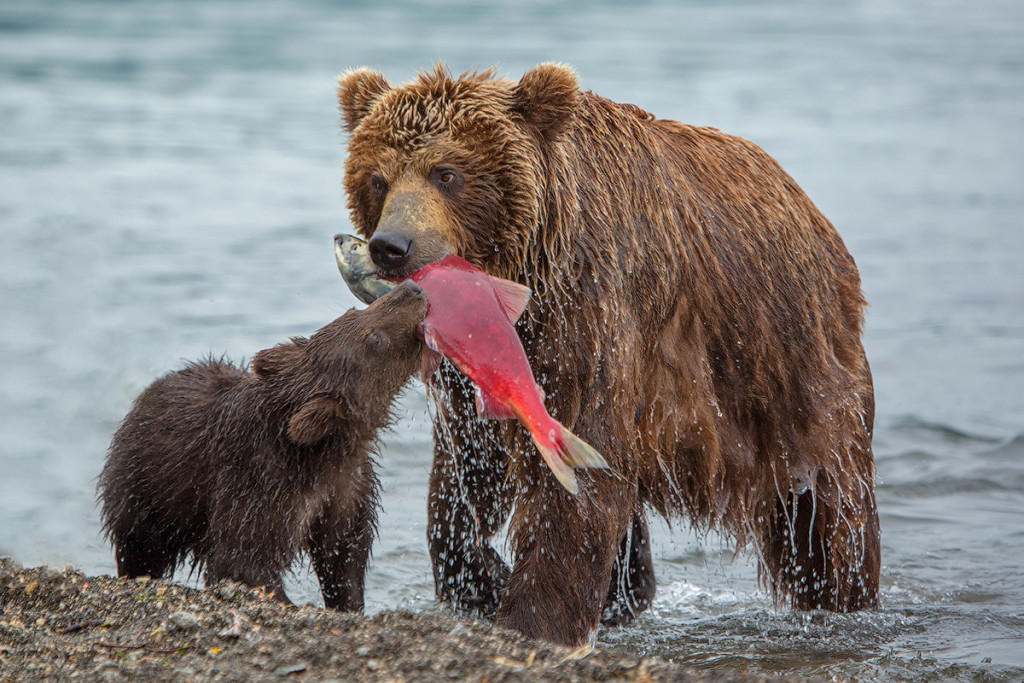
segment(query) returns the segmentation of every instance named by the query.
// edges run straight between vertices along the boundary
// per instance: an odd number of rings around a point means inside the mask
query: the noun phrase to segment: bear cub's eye
[[[369,333],[366,340],[368,345],[372,349],[378,350],[386,348],[389,344],[388,338],[384,335],[376,331]]]
[[[374,194],[379,198],[381,198],[385,196],[388,190],[388,183],[380,173],[374,173],[370,179],[371,188]]]
[[[432,179],[435,184],[442,189],[449,189],[447,190],[457,189],[462,183],[463,177],[457,170],[449,167],[436,167],[431,172]]]

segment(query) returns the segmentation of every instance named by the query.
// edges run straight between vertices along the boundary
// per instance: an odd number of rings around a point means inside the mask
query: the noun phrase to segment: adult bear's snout
[[[369,242],[369,249],[372,261],[381,269],[387,272],[398,272],[403,270],[409,263],[412,257],[415,243],[411,237],[399,232],[385,231],[387,232],[376,232]]]
[[[414,174],[396,181],[387,196],[375,229],[368,244],[370,258],[384,277],[403,277],[453,252],[447,238],[450,233],[451,214],[444,198],[438,190]]]

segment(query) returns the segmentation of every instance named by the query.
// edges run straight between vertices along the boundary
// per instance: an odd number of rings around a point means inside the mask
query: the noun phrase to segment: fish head
[[[549,160],[555,146],[570,127],[581,97],[576,76],[568,67],[546,63],[528,72],[518,82],[498,77],[492,70],[453,76],[442,66],[420,74],[417,80],[393,88],[381,74],[365,68],[339,76],[338,98],[345,126],[350,134],[344,183],[356,232],[368,239],[371,259],[385,278],[404,277],[453,253],[492,275],[509,278],[524,272],[547,204]]]
[[[347,234],[339,234],[334,237],[336,259],[339,263],[344,262],[362,261],[364,258],[368,258],[368,252],[366,252],[365,241],[353,235]]]
[[[370,258],[367,242],[352,235],[335,235],[334,242],[336,261],[339,271],[350,290],[361,302],[370,304],[396,287],[394,283],[381,279],[377,268]]]

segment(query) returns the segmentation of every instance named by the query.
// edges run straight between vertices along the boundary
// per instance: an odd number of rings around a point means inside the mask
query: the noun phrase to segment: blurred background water
[[[398,84],[442,59],[456,72],[495,65],[512,79],[542,60],[575,66],[586,88],[668,118],[713,126],[754,140],[780,161],[838,227],[860,267],[869,301],[866,341],[875,376],[878,406],[876,447],[883,532],[883,609],[845,616],[776,611],[757,588],[754,562],[717,537],[694,537],[683,522],[654,528],[659,594],[654,608],[630,629],[601,632],[603,646],[659,655],[701,666],[872,679],[1020,679],[1024,674],[1024,123],[1024,4],[1016,0],[806,0],[802,2],[476,3],[79,1],[0,3],[0,550],[27,564],[71,562],[88,572],[114,572],[113,554],[100,537],[94,487],[110,435],[140,389],[185,359],[224,352],[239,361],[294,334],[308,334],[354,304],[332,263],[331,236],[349,228],[341,182],[344,151],[334,99],[334,76],[343,69],[370,64]],[[385,512],[368,582],[368,608],[434,609],[424,524],[430,437],[423,388],[417,383],[402,402],[403,420],[386,441],[382,470]],[[313,576],[299,567],[288,589],[299,600],[319,601]]]

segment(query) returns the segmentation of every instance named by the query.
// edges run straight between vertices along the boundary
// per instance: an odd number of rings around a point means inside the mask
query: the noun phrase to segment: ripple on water
[[[601,638],[609,647],[623,647],[705,668],[725,667],[766,672],[824,673],[827,668],[870,660],[883,654],[882,646],[908,626],[908,617],[897,612],[881,611],[843,615],[823,612],[794,612],[787,609],[775,609],[763,593],[710,589],[687,582],[676,582],[663,588],[652,609],[630,628],[604,631]]]
[[[912,436],[918,441],[939,441],[947,443],[960,444],[999,443],[999,438],[969,432],[946,424],[929,421],[913,415],[907,415],[895,420],[891,428],[894,432]]]
[[[973,617],[943,606],[938,596],[897,587],[885,590],[882,610],[843,614],[775,609],[763,594],[731,590],[718,590],[683,581],[663,586],[651,610],[630,627],[601,631],[601,643],[606,647],[686,663],[699,668],[836,677],[848,680],[1000,680],[1007,676],[1019,679],[1024,670],[1014,666],[1009,646],[1021,645],[1022,624],[1020,618],[992,616],[990,632],[977,640],[988,652],[993,641],[1006,641],[1008,653],[995,664],[972,651],[969,639],[954,635],[970,632]],[[983,603],[1000,597],[969,588],[949,601],[964,604]],[[957,642],[954,648],[940,643]]]

